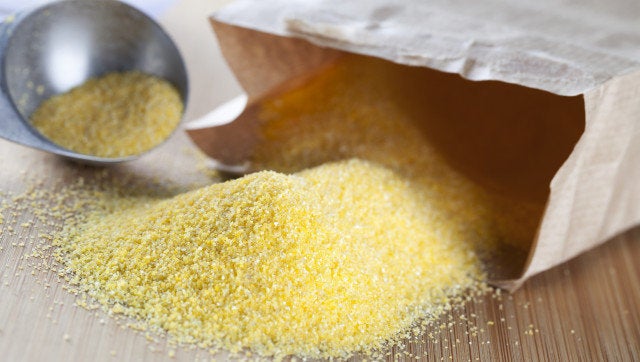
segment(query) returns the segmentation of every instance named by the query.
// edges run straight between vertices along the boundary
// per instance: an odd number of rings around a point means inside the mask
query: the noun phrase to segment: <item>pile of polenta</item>
[[[348,60],[333,67],[300,88],[264,102],[261,112],[262,141],[252,162],[255,168],[276,170],[258,172],[165,199],[145,199],[139,202],[96,199],[88,210],[68,225],[55,241],[62,262],[78,290],[112,310],[138,319],[149,327],[164,330],[179,342],[279,358],[291,355],[307,358],[343,358],[358,353],[370,355],[395,343],[416,324],[439,316],[470,290],[482,289],[485,276],[478,255],[505,240],[517,241],[530,235],[535,226],[509,222],[516,213],[538,212],[519,205],[511,205],[481,189],[452,168],[433,149],[399,107],[375,84],[376,67]],[[357,75],[368,68],[371,74]]]

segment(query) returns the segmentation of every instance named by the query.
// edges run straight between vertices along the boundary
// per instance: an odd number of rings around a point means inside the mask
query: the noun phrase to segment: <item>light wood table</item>
[[[567,263],[534,277],[513,294],[503,293],[500,298],[490,295],[470,303],[463,309],[446,315],[431,329],[432,339],[425,335],[424,342],[409,344],[406,348],[394,350],[390,358],[405,359],[405,352],[419,355],[428,360],[505,360],[595,360],[640,361],[640,229],[635,229]],[[174,348],[167,346],[163,337],[156,342],[148,342],[144,335],[115,322],[113,318],[99,311],[90,311],[74,305],[75,297],[64,289],[65,285],[54,272],[32,267],[38,260],[24,258],[38,242],[38,235],[48,226],[19,226],[31,219],[29,213],[19,212],[14,215],[7,211],[0,239],[0,361],[117,361],[210,360],[207,351],[176,348],[174,359],[168,355]],[[35,179],[45,180],[39,187],[45,190],[58,181],[71,182],[82,175],[88,179],[100,170],[63,161],[53,156],[0,140],[0,188],[6,201],[12,199],[8,193],[19,194]],[[133,173],[142,178],[159,178],[185,184],[197,183],[204,184],[214,181],[194,167],[200,160],[184,134],[178,134],[167,144],[155,152],[135,162],[113,168],[112,173]],[[13,225],[13,233],[6,229]]]

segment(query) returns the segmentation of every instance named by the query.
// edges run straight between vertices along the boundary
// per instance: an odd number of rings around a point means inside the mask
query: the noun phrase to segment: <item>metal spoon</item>
[[[105,164],[126,161],[139,157],[135,155],[122,158],[107,158],[77,153],[55,144],[35,130],[29,123],[29,117],[42,101],[56,94],[63,93],[91,78],[115,71],[136,70],[163,78],[172,83],[181,94],[182,100],[186,105],[188,90],[188,79],[184,63],[177,48],[171,39],[157,23],[139,10],[115,0],[66,0],[52,3],[6,18],[0,27],[0,137],[31,147],[88,163]]]

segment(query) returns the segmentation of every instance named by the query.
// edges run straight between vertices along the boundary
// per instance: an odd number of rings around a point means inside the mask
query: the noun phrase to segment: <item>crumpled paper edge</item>
[[[427,67],[450,73],[457,73],[470,80],[497,80],[539,89],[566,96],[579,95],[597,87],[616,76],[626,74],[640,68],[639,54],[622,46],[616,48],[601,46],[599,37],[585,35],[583,42],[552,38],[559,35],[551,31],[534,34],[527,28],[519,28],[515,25],[503,26],[499,23],[512,12],[531,11],[532,18],[541,17],[540,23],[565,21],[570,23],[569,28],[583,27],[585,33],[604,32],[603,23],[619,27],[601,35],[610,38],[635,36],[640,43],[640,32],[631,23],[619,18],[617,22],[603,15],[598,19],[598,12],[584,13],[586,6],[560,7],[557,11],[523,2],[519,3],[500,1],[451,3],[438,1],[397,4],[382,0],[357,1],[333,6],[326,1],[318,2],[238,0],[212,15],[215,20],[263,32],[304,39],[316,45],[382,58],[402,64]],[[401,12],[414,12],[423,19],[418,30],[411,27],[396,29],[404,18],[393,21],[394,17],[407,16]],[[487,33],[473,33],[456,24],[464,23],[460,18],[473,22],[478,29],[490,28]],[[485,13],[493,9],[494,15],[469,19],[475,13]],[[499,37],[489,35],[499,30],[505,36]],[[453,13],[464,9],[465,14]],[[401,30],[415,33],[405,35]]]

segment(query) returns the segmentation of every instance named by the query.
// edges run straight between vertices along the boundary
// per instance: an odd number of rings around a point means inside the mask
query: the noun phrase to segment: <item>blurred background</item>
[[[178,2],[175,0],[124,0],[122,1],[134,6],[144,11],[148,14],[156,18],[165,12],[173,3]],[[53,1],[51,0],[0,0],[0,16],[4,17],[15,12],[25,9],[41,5]]]

